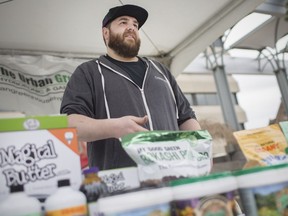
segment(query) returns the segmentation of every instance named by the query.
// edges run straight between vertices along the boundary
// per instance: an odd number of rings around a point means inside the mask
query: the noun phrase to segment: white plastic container
[[[70,183],[69,179],[58,180],[58,188],[56,192],[48,197],[45,202],[45,211],[47,216],[56,216],[79,215],[87,215],[87,204],[85,195],[81,192],[72,188],[70,185]]]
[[[234,172],[237,181],[239,194],[243,205],[245,214],[248,216],[255,216],[278,215],[287,215],[288,211],[288,164],[282,164],[276,165],[263,167],[259,167],[241,170],[241,171]]]
[[[237,190],[237,185],[235,177],[229,172],[222,172],[224,173],[211,174],[206,176],[191,178],[180,179],[170,182],[173,194],[172,210],[177,215],[218,215],[232,216],[233,214],[241,215],[241,211],[237,202],[235,202],[235,197]]]
[[[0,215],[11,216],[21,216],[25,215],[34,216],[41,216],[41,206],[40,201],[36,198],[28,196],[24,191],[24,186],[22,185],[19,185],[15,186],[11,186],[10,189],[10,193],[7,199],[3,200],[0,204]]]
[[[126,193],[115,195],[108,197],[100,198],[97,203],[98,207],[98,215],[105,216],[132,216],[130,215],[136,216],[140,216],[153,215],[153,213],[157,213],[157,215],[170,215],[171,210],[170,205],[171,200],[172,202],[172,196],[171,189],[167,187],[163,188],[147,189]]]

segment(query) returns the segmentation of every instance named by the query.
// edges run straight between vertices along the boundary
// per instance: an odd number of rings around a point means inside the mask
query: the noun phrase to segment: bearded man
[[[122,5],[110,9],[102,21],[102,31],[104,42],[107,48],[107,54],[78,66],[72,75],[66,87],[61,105],[60,112],[68,115],[68,127],[76,127],[78,139],[87,142],[87,154],[90,167],[95,166],[102,170],[136,166],[135,162],[130,158],[121,145],[120,138],[125,135],[132,133],[153,130],[199,130],[200,126],[191,107],[168,68],[156,61],[138,56],[141,43],[139,30],[148,18],[148,13],[144,8],[134,5]]]

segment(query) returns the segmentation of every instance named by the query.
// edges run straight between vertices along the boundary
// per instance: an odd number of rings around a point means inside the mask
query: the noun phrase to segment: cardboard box
[[[137,167],[127,167],[125,168],[112,169],[106,170],[102,170],[98,172],[98,176],[106,183],[109,193],[119,193],[135,189],[140,188],[140,182],[138,176],[138,171]],[[88,203],[89,214],[90,216],[95,215],[99,215],[99,210],[98,201],[94,202]]]
[[[80,161],[78,146],[78,141],[75,128],[60,128],[56,129],[24,131],[2,132],[0,134],[0,201],[8,195],[9,191],[9,186],[13,184],[24,184],[25,192],[29,195],[35,196],[38,198],[45,198],[57,190],[57,181],[60,179],[69,178],[73,188],[78,189],[82,181]]]
[[[140,183],[138,175],[138,171],[137,167],[128,167],[126,168],[120,168],[116,169],[104,170],[98,172],[98,175],[106,184],[110,193],[117,192],[125,191],[133,189],[138,188],[140,187]]]

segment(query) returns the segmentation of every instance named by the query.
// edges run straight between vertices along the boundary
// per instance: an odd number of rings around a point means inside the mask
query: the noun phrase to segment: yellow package
[[[287,143],[281,129],[278,124],[273,124],[266,127],[256,129],[252,129],[239,131],[234,132],[233,134],[237,141],[240,147],[248,161],[255,161],[259,162],[259,164],[263,166],[268,165],[273,165],[286,162],[288,161],[288,158],[284,150],[287,148]]]

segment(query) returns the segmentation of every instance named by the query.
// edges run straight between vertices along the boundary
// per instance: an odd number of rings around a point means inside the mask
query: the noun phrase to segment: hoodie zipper
[[[153,125],[151,117],[150,111],[148,107],[144,91],[143,89],[140,89],[143,102],[144,102],[144,106],[148,117],[149,121],[148,120],[150,130],[153,131]]]
[[[144,89],[145,84],[147,75],[148,73],[149,65],[150,64],[146,63],[147,66],[145,74],[143,81],[142,88],[139,88],[139,89],[141,92],[142,99],[144,103],[144,108],[145,106],[146,113],[148,117],[148,122],[150,131],[151,131],[155,130],[153,128],[153,124],[151,116],[150,110],[148,106],[145,94]]]
[[[141,93],[142,101],[143,101],[145,110],[148,117],[149,122],[148,120],[149,128],[152,132],[153,130],[153,125],[151,116],[150,112],[146,99],[145,95],[144,90],[145,83],[148,72],[149,64],[145,63],[147,64],[147,66],[145,74],[143,81],[142,88],[141,88],[132,80],[128,77],[124,75],[112,68],[102,62],[97,62],[99,63],[113,72],[119,75],[128,80],[132,83],[138,88]]]

